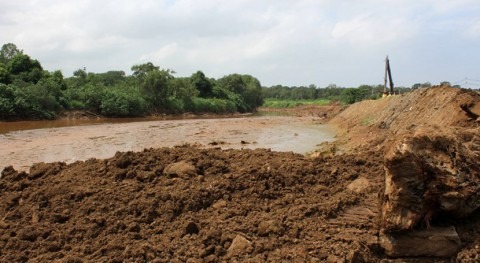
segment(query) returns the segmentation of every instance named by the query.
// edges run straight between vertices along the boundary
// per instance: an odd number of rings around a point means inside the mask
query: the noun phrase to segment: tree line
[[[340,87],[334,84],[331,84],[324,88],[318,88],[316,85],[312,84],[308,86],[294,86],[292,87],[279,85],[268,87],[263,87],[262,92],[263,98],[267,99],[288,100],[321,100],[339,101],[346,104],[350,104],[367,99],[376,99],[382,96],[384,89],[384,85],[360,85],[359,87],[353,88]],[[396,92],[404,93],[410,91],[410,88],[398,87],[400,88],[395,88]]]
[[[132,66],[130,76],[123,71],[110,71],[103,73],[94,73],[81,69],[76,70],[71,77],[65,78],[60,70],[51,71],[44,70],[40,62],[32,58],[17,48],[15,44],[9,43],[3,45],[0,51],[0,120],[39,119],[52,119],[57,117],[60,112],[67,110],[82,110],[109,117],[135,117],[161,113],[174,114],[187,112],[200,113],[216,113],[221,114],[239,112],[252,112],[263,103],[264,99],[283,100],[317,100],[338,101],[349,104],[368,99],[377,99],[383,95],[384,85],[361,85],[355,88],[340,87],[334,84],[321,88],[314,85],[293,87],[278,85],[267,87],[262,87],[259,80],[252,76],[243,74],[230,74],[219,79],[209,78],[200,70],[187,77],[175,77],[175,72],[169,69],[163,69],[150,62]],[[403,93],[417,88],[430,87],[431,83],[415,84],[410,88],[395,88],[396,92]]]
[[[223,114],[228,113],[253,111],[263,103],[261,84],[254,76],[239,74],[231,74],[218,79],[209,78],[201,71],[197,71],[189,77],[174,77],[175,72],[168,69],[163,69],[150,62],[132,66],[132,74],[128,75],[123,71],[110,71],[103,73],[94,73],[88,72],[84,69],[79,69],[74,72],[72,77],[65,78],[60,70],[51,72],[44,70],[39,61],[32,58],[11,43],[3,45],[0,51],[0,120],[35,119],[55,119],[59,113],[66,110],[83,110],[110,117],[131,117],[162,113],[181,113],[186,112],[203,113],[207,112]]]

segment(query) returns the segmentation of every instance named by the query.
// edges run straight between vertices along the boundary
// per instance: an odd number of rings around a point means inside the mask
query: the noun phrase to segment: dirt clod
[[[169,165],[165,168],[164,173],[165,174],[169,176],[188,177],[193,177],[197,175],[195,166],[191,164],[184,161],[180,161]]]
[[[272,219],[272,220],[263,221],[258,225],[258,229],[257,231],[260,236],[278,235],[282,235],[283,234],[285,230],[282,224],[279,220]]]
[[[245,254],[251,253],[253,249],[252,242],[248,240],[244,237],[240,235],[237,235],[233,240],[227,252],[227,257],[231,257],[240,255]]]

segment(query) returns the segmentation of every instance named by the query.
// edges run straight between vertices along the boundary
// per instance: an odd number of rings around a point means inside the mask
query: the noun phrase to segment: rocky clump
[[[409,230],[423,222],[427,227],[437,215],[444,214],[459,218],[467,216],[480,207],[480,129],[476,129],[457,131],[427,129],[418,131],[414,134],[401,139],[385,156],[385,188],[382,206],[382,221],[384,230]]]
[[[441,131],[432,129],[423,129],[398,141],[385,156],[385,188],[382,196],[381,215],[382,238],[381,243],[388,255],[395,256],[415,256],[448,257],[455,255],[460,248],[461,242],[455,227],[433,228],[432,223],[443,225],[451,225],[448,219],[464,218],[469,216],[480,207],[480,128],[456,130],[445,129]]]

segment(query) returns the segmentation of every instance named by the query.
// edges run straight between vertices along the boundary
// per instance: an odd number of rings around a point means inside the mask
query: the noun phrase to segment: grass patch
[[[262,104],[263,107],[276,108],[293,108],[298,106],[307,105],[318,105],[322,106],[330,104],[331,100],[326,99],[310,100],[289,100],[269,99],[265,99],[263,105]]]
[[[367,126],[371,124],[375,121],[375,118],[370,116],[368,117],[367,117],[361,120],[360,123],[363,126]]]

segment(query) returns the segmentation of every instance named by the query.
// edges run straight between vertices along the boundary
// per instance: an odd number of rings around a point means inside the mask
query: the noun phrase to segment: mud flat
[[[325,125],[320,125],[322,118],[308,117],[303,118],[282,116],[272,117],[259,117],[175,120],[164,120],[116,123],[105,123],[93,125],[37,129],[10,132],[0,135],[0,167],[11,165],[17,169],[27,170],[33,163],[61,161],[69,163],[90,158],[110,158],[118,151],[140,151],[145,148],[158,147],[170,147],[183,144],[199,144],[205,147],[220,147],[224,149],[232,148],[236,149],[269,148],[276,151],[291,151],[303,154],[315,150],[320,143],[334,140],[334,131]]]
[[[334,117],[329,123],[337,127],[339,137],[314,158],[291,152],[278,152],[265,149],[225,149],[197,147],[191,145],[120,152],[107,159],[91,159],[70,163],[39,163],[22,172],[10,167],[4,168],[0,182],[0,262],[85,262],[402,262],[475,262],[480,260],[480,211],[476,208],[478,193],[474,191],[479,175],[475,168],[479,161],[479,123],[462,105],[475,114],[479,114],[480,97],[477,93],[444,87],[435,87],[377,101],[367,101],[352,105]],[[414,181],[413,188],[401,187],[403,166],[413,160],[419,173],[408,173],[408,179]],[[449,212],[441,202],[453,196],[459,205]],[[410,245],[411,237],[423,245],[411,253]],[[424,200],[439,202],[431,214]],[[442,254],[425,254],[445,249],[442,244],[449,245],[449,250]],[[390,178],[392,192],[388,190],[386,178]],[[415,147],[417,139],[423,141],[420,148]],[[412,198],[400,189],[414,192]],[[432,237],[440,237],[442,242],[432,242]],[[428,222],[431,228],[427,229],[421,222]],[[450,186],[448,195],[441,189]],[[425,131],[435,130],[435,137]],[[418,206],[409,206],[412,199]]]

